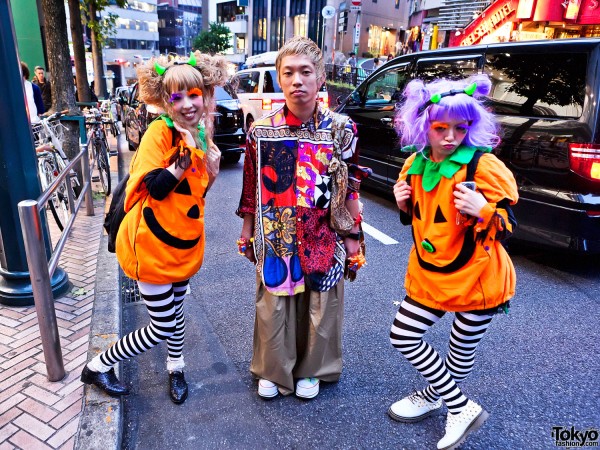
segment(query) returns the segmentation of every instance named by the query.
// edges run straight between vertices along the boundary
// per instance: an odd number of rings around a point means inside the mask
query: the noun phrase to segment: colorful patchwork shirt
[[[318,106],[313,118],[306,123],[302,123],[285,106],[256,121],[248,134],[243,186],[239,207],[236,213],[241,217],[247,214],[254,215],[254,245],[257,268],[268,291],[275,295],[291,296],[305,291],[305,275],[302,270],[298,253],[297,225],[297,208],[314,208],[325,210],[329,208],[331,184],[328,169],[334,151],[331,130],[333,112]],[[316,279],[312,275],[311,290],[325,290],[334,286],[342,278],[345,255],[342,238],[338,238],[335,248],[335,255],[330,255],[335,261],[329,272]],[[356,125],[348,120],[341,140],[342,158],[349,164],[356,161]],[[354,178],[358,177],[349,170],[349,177]]]

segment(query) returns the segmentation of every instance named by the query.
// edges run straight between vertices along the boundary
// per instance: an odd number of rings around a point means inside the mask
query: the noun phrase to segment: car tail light
[[[569,146],[569,154],[570,168],[576,173],[586,178],[596,181],[600,181],[600,145],[596,144],[572,143]]]
[[[272,99],[266,98],[264,99],[262,99],[262,109],[265,110],[271,110],[272,108]]]

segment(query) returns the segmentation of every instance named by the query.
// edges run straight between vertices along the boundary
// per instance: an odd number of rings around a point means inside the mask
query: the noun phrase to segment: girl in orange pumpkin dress
[[[454,81],[440,80],[425,85],[420,79],[410,82],[404,91],[405,101],[399,112],[399,131],[403,143],[410,143],[413,153],[406,161],[393,190],[403,224],[412,226],[414,245],[410,253],[405,282],[406,295],[393,322],[390,335],[391,344],[427,379],[428,386],[392,404],[387,413],[394,419],[403,422],[416,422],[438,411],[444,402],[448,410],[445,436],[437,444],[438,449],[454,449],[487,420],[488,413],[479,405],[467,397],[458,385],[472,372],[477,346],[491,322],[495,313],[508,310],[508,302],[514,295],[516,278],[513,265],[501,241],[512,233],[515,223],[509,206],[518,200],[517,188],[513,175],[490,151],[499,141],[493,114],[485,109],[480,99],[490,91],[491,83],[486,75],[477,75],[467,80]],[[447,312],[455,313],[447,355],[444,360],[422,337]]]
[[[211,134],[214,86],[226,83],[226,60],[196,53],[186,62],[169,62],[165,59],[150,62],[138,70],[141,100],[160,107],[167,113],[150,124],[130,165],[130,177],[126,187],[125,209],[127,213],[120,226],[116,242],[116,252],[119,263],[127,276],[138,281],[138,287],[149,314],[150,324],[125,336],[105,352],[92,359],[83,369],[81,380],[87,384],[94,384],[112,396],[126,395],[129,391],[116,377],[113,367],[116,363],[144,352],[162,342],[167,341],[168,352],[169,392],[172,402],[183,403],[187,397],[188,390],[183,371],[185,365],[182,353],[185,327],[183,304],[190,278],[201,268],[204,252],[204,197],[219,172],[220,152],[210,139]]]

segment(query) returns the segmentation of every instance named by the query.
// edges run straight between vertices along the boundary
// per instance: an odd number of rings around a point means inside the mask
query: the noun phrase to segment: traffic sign
[[[328,6],[323,7],[322,11],[322,15],[324,19],[330,19],[334,17],[336,11],[334,7],[332,6],[326,5]]]

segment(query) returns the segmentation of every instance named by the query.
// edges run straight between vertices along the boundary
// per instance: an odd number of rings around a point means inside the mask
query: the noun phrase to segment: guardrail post
[[[30,274],[33,294],[47,371],[48,379],[52,381],[60,381],[65,377],[65,373],[53,297],[46,257],[44,236],[37,201],[33,200],[26,200],[19,202],[18,207],[21,224],[23,231],[25,248]]]
[[[91,184],[91,172],[89,158],[89,143],[86,144],[81,146],[82,150],[85,150],[81,159],[83,179],[83,185],[90,184],[90,188],[86,191],[84,196],[85,200],[86,208],[86,216],[94,216],[94,210],[92,193]]]

